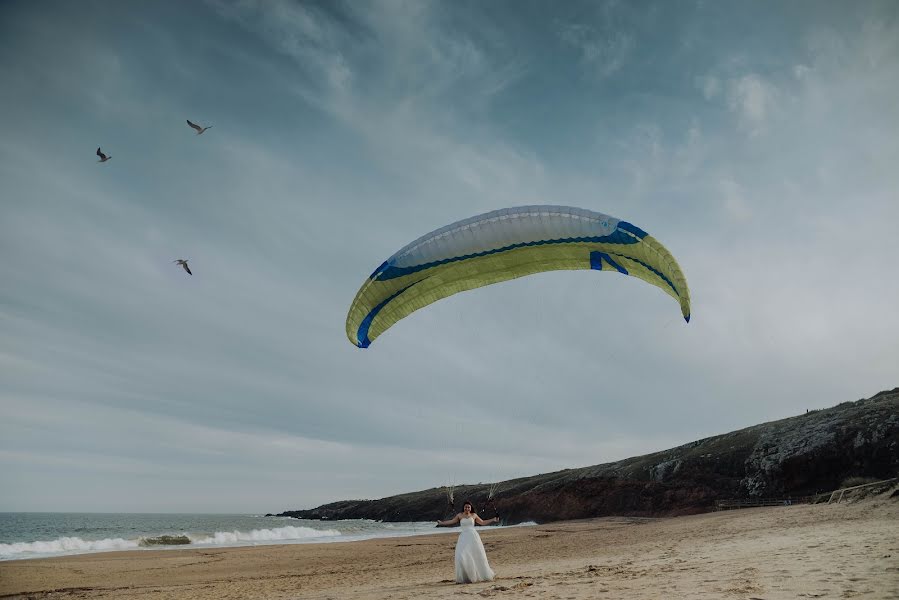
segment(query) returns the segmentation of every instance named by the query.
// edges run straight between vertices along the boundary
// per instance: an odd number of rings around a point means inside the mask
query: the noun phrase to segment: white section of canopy
[[[546,205],[533,205],[496,210],[456,222],[436,230],[421,237],[404,247],[388,259],[389,266],[410,267],[466,255],[476,254],[517,244],[559,239],[606,236],[615,231],[619,219],[600,213],[574,207]]]

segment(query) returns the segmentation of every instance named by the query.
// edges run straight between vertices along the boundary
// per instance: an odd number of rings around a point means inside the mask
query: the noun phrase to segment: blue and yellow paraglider
[[[690,299],[686,280],[676,260],[664,246],[640,228],[610,216],[574,207],[538,205],[502,209],[479,215],[448,225],[419,238],[398,251],[376,269],[360,288],[349,310],[346,322],[346,335],[356,346],[364,348],[398,321],[431,303],[462,291],[541,272],[555,270],[589,270],[612,271],[636,277],[660,288],[679,302],[685,321],[690,320]]]

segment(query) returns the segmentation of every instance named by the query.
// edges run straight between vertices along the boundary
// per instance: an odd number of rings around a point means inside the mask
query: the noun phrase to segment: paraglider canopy
[[[360,288],[349,310],[346,322],[347,337],[358,347],[364,348],[395,323],[418,309],[455,293],[541,272],[555,270],[586,270],[611,271],[639,278],[661,289],[677,300],[686,321],[690,321],[690,298],[686,280],[676,260],[664,246],[640,228],[610,216],[576,207],[538,205],[500,209],[456,222],[424,235],[402,248],[376,268]]]

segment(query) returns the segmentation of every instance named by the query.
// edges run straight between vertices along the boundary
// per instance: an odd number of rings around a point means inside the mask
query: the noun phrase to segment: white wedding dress
[[[455,550],[455,583],[471,583],[483,581],[492,581],[495,575],[494,571],[490,568],[484,547],[479,535],[475,528],[474,517],[460,519],[461,532],[459,536]]]

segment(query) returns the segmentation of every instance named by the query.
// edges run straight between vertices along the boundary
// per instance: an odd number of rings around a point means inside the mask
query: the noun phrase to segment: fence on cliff
[[[893,478],[891,479],[883,480],[865,484],[843,488],[835,490],[831,493],[827,503],[840,503],[843,499],[846,492],[853,492],[853,491],[876,486],[885,486],[898,482],[899,478]]]
[[[728,510],[746,508],[776,506],[786,506],[794,504],[812,503],[815,496],[800,496],[798,497],[776,498],[752,498],[730,499],[720,500],[716,501],[716,510]]]
[[[879,486],[883,487],[899,482],[899,478],[893,478],[860,485],[842,488],[833,491],[804,496],[773,498],[748,498],[726,499],[716,501],[716,510],[728,510],[746,508],[777,506],[787,506],[795,504],[812,504],[824,502],[829,503],[840,503],[847,492],[853,493],[857,490]]]

